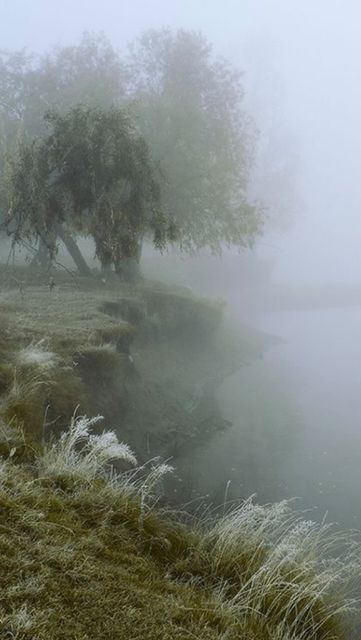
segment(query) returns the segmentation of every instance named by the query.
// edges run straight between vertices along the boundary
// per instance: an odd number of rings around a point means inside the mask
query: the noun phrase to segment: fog
[[[25,47],[40,54],[55,44],[76,44],[84,31],[103,31],[120,51],[145,29],[164,27],[201,30],[213,45],[215,53],[226,58],[243,71],[245,106],[259,130],[259,148],[249,192],[264,202],[268,215],[263,236],[257,241],[253,251],[239,257],[236,250],[226,251],[223,258],[156,258],[152,250],[146,251],[144,261],[153,277],[165,277],[160,262],[168,259],[170,280],[229,301],[229,318],[235,327],[251,319],[257,329],[282,339],[266,351],[262,360],[244,366],[224,384],[219,394],[222,411],[233,424],[230,434],[219,436],[206,451],[195,452],[192,462],[200,472],[199,492],[215,492],[232,480],[231,496],[258,493],[261,500],[275,500],[296,495],[303,497],[305,506],[319,506],[321,512],[347,524],[361,526],[359,497],[361,474],[358,470],[361,444],[360,364],[361,212],[361,3],[357,0],[305,0],[293,3],[286,0],[232,0],[141,1],[91,0],[52,2],[45,0],[2,0],[0,8],[1,48],[14,50]],[[328,286],[344,285],[348,292],[344,298],[340,287],[331,298],[325,298]],[[288,303],[273,302],[283,286]],[[219,459],[223,462],[209,483],[209,471]],[[267,270],[267,277],[258,281],[253,271]],[[249,267],[250,279],[242,273],[246,263]],[[297,292],[302,290],[305,296],[300,304]]]
[[[60,3],[41,0],[2,0],[0,11],[1,46],[5,49],[27,48],[32,51],[44,51],[56,43],[64,45],[76,43],[85,30],[105,32],[117,48],[125,49],[127,43],[146,29],[167,26],[201,30],[214,45],[216,52],[226,57],[243,70],[247,104],[264,136],[271,136],[274,124],[279,132],[272,137],[268,158],[277,163],[284,153],[286,161],[297,155],[297,165],[293,188],[299,204],[292,226],[288,233],[269,241],[265,238],[258,247],[261,254],[274,253],[277,260],[275,275],[278,279],[302,282],[359,281],[361,274],[359,257],[360,221],[360,189],[361,131],[359,115],[361,108],[360,28],[361,8],[358,0],[320,0],[288,3],[284,0],[224,1],[145,2],[137,0],[131,4],[107,0],[101,3],[92,0]]]

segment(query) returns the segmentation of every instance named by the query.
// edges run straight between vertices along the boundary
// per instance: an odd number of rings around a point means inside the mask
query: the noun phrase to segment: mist
[[[276,262],[275,275],[279,280],[310,283],[359,281],[361,275],[359,260],[360,217],[360,183],[359,176],[361,140],[359,117],[361,104],[360,27],[361,9],[358,2],[349,0],[345,3],[337,0],[289,4],[282,0],[247,2],[161,2],[134,2],[130,8],[126,3],[107,2],[101,5],[95,1],[63,4],[18,0],[11,2],[4,1],[0,9],[1,41],[3,49],[21,49],[25,47],[32,51],[43,52],[55,44],[66,45],[77,43],[84,31],[104,31],[116,47],[122,50],[145,29],[167,26],[200,30],[208,37],[217,53],[223,55],[243,70],[247,105],[263,136],[274,147],[268,150],[268,162],[291,161],[296,156],[296,175],[290,177],[298,204],[297,212],[287,233],[259,242],[259,252],[267,254],[271,245]],[[271,132],[274,125],[278,132]]]
[[[9,366],[28,389],[28,356],[58,367],[53,380],[44,364],[47,388],[64,387],[59,397],[52,390],[20,415],[42,422],[41,445],[72,421],[75,408],[105,416],[106,429],[117,423],[116,434],[138,452],[142,470],[159,457],[175,464],[175,474],[162,483],[161,503],[183,508],[193,516],[199,509],[222,509],[251,497],[257,506],[295,499],[296,508],[311,512],[311,519],[361,531],[361,4],[358,0],[2,0],[0,5],[0,51],[33,54],[32,71],[43,64],[40,80],[25,94],[31,119],[36,90],[47,106],[46,75],[58,53],[82,42],[109,55],[109,78],[86,95],[91,108],[87,111],[81,100],[74,110],[71,101],[79,88],[59,92],[59,115],[51,116],[47,126],[53,127],[51,138],[36,119],[26,128],[26,108],[15,135],[9,118],[11,144],[17,137],[39,153],[32,166],[13,159],[17,157],[8,141],[2,148],[2,109],[6,111],[0,84],[0,164],[14,153],[0,188],[0,426],[6,419],[13,423],[14,389],[9,390]],[[89,154],[101,149],[93,164],[113,154],[123,173],[106,194],[95,189],[78,197],[77,186],[86,184]],[[49,193],[62,212],[45,241],[37,226],[42,202],[31,200],[33,192]],[[28,174],[30,186],[21,202],[18,227],[2,235],[2,219],[7,225]],[[37,186],[41,154],[55,164],[42,191]],[[56,183],[74,147],[83,148],[83,159]],[[111,135],[100,127],[91,138],[105,112]],[[122,145],[134,162],[124,171]],[[192,56],[205,65],[193,74]],[[198,84],[211,87],[198,101]],[[237,217],[226,204],[237,202]],[[199,113],[204,110],[207,120],[205,129]],[[68,218],[72,203],[75,222]]]

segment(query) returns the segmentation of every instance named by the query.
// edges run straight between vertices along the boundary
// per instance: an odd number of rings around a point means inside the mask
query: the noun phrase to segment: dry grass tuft
[[[84,417],[73,417],[68,431],[64,432],[57,441],[50,444],[45,450],[43,455],[38,462],[40,472],[49,476],[71,474],[75,474],[91,481],[104,472],[104,466],[111,461],[123,461],[132,465],[136,465],[136,458],[128,446],[123,443],[119,443],[114,432],[108,431],[104,432],[100,435],[90,435],[90,428],[101,420],[103,416],[98,416],[91,419]]]
[[[10,362],[3,365],[0,371],[0,418],[5,423],[21,430],[26,434],[26,439],[30,444],[39,445],[53,431],[59,431],[67,425],[76,407],[80,405],[82,410],[87,410],[87,401],[85,389],[79,377],[74,363],[65,361],[50,348],[50,342],[47,338],[36,342],[32,342],[15,353],[11,354]]]
[[[54,352],[49,350],[49,341],[45,338],[35,343],[33,343],[19,351],[16,355],[16,362],[21,367],[35,367],[47,370],[54,368],[58,364],[59,358]]]

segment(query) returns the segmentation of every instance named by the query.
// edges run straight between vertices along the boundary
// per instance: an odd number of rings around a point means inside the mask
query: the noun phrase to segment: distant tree
[[[0,112],[6,120],[9,131],[13,132],[15,126],[21,126],[27,135],[36,136],[45,132],[44,114],[52,110],[64,114],[81,103],[94,107],[107,108],[118,105],[124,100],[127,81],[127,71],[117,52],[103,34],[85,33],[77,46],[57,47],[42,56],[29,55],[23,51],[12,53],[0,52]]]
[[[149,145],[152,156],[160,169],[165,210],[171,212],[179,230],[181,248],[191,252],[207,246],[218,253],[225,243],[246,247],[252,244],[262,225],[262,216],[259,210],[247,200],[247,188],[253,155],[255,131],[242,107],[243,91],[239,73],[223,60],[214,58],[209,44],[200,33],[181,30],[175,33],[167,29],[147,32],[131,46],[129,61],[130,90],[141,131]]]
[[[3,129],[3,124],[2,119],[0,114],[0,238],[1,236],[1,228],[4,218],[6,195],[5,182],[4,169],[6,164],[7,146],[5,137]]]
[[[54,49],[43,57],[29,57],[24,52],[0,55],[0,115],[3,119],[7,151],[13,149],[20,136],[30,141],[41,135],[44,140],[34,143],[32,154],[37,157],[45,152],[48,121],[43,118],[43,112],[56,111],[61,120],[80,103],[84,103],[83,112],[92,108],[127,108],[134,116],[143,139],[149,147],[153,179],[161,187],[163,217],[159,229],[165,226],[168,238],[177,236],[177,242],[183,250],[190,252],[207,247],[217,254],[224,245],[251,246],[262,229],[263,215],[259,207],[250,201],[247,196],[255,145],[255,130],[243,107],[243,91],[240,74],[228,63],[213,56],[211,45],[197,32],[161,30],[147,32],[133,44],[126,64],[103,35],[85,34],[78,46]],[[79,214],[73,214],[73,232],[85,232],[84,211],[80,222]],[[106,264],[105,252],[101,249],[93,219],[93,234],[97,241],[97,253]],[[5,168],[0,156],[0,175]],[[32,143],[24,143],[28,153]],[[166,227],[165,219],[175,221]],[[101,216],[101,208],[98,202],[97,215]],[[40,161],[34,158],[34,166]]]
[[[85,33],[77,46],[58,47],[41,56],[31,55],[24,51],[10,52],[0,51],[0,223],[4,216],[4,201],[1,197],[2,186],[5,182],[6,154],[14,152],[20,139],[24,136],[30,139],[47,134],[47,124],[43,114],[52,110],[63,115],[80,103],[94,107],[109,108],[123,103],[126,90],[127,71],[117,52],[103,34]]]
[[[267,218],[265,228],[265,233],[284,233],[294,221],[296,216],[301,213],[302,205],[299,189],[299,175],[300,169],[298,153],[298,144],[287,117],[287,89],[279,71],[282,67],[281,60],[282,53],[272,36],[266,37],[263,33],[259,40],[254,38],[243,45],[242,56],[247,68],[247,81],[245,101],[260,131],[255,152],[255,164],[252,171],[249,187],[249,193],[264,205],[267,210]]]
[[[22,129],[21,124],[22,110],[20,97],[24,90],[23,83],[23,76],[27,63],[27,57],[23,52],[19,52],[10,54],[0,51],[0,238],[3,233],[3,226],[6,208],[5,183],[6,185],[6,162],[7,156],[11,151],[15,149],[17,141]]]
[[[7,218],[7,227],[15,242],[39,238],[51,257],[55,253],[57,236],[63,240],[82,273],[86,274],[88,270],[72,237],[72,232],[93,236],[96,247],[96,253],[104,268],[110,268],[113,264],[117,273],[127,279],[137,275],[141,244],[144,234],[151,233],[156,247],[161,248],[174,233],[174,225],[162,215],[159,186],[153,174],[146,143],[135,129],[129,116],[124,110],[114,108],[106,111],[79,106],[64,116],[52,113],[47,115],[46,119],[51,131],[45,139],[22,143],[12,164],[9,181],[9,212]]]
[[[8,53],[0,50],[0,111],[1,133],[1,141],[2,145],[15,136],[22,118],[23,112],[23,98],[25,91],[25,84],[24,79],[28,68],[29,58],[24,52]]]

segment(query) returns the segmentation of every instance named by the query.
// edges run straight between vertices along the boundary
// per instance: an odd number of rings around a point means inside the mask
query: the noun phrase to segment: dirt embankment
[[[262,350],[262,339],[246,328],[241,337],[232,335],[222,326],[223,304],[194,296],[186,290],[149,282],[131,286],[113,282],[73,278],[68,274],[54,274],[53,279],[24,270],[1,272],[0,307],[0,380],[1,414],[4,421],[21,423],[30,439],[36,443],[66,428],[73,413],[105,416],[101,428],[111,428],[136,451],[142,461],[157,455],[175,458],[225,426],[214,397],[217,385],[241,364],[243,358],[257,355]]]

